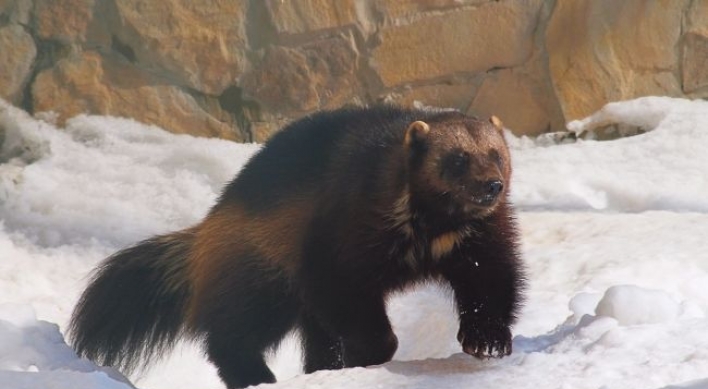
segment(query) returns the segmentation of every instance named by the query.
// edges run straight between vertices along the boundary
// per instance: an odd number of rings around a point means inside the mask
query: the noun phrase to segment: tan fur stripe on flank
[[[169,293],[179,291],[188,282],[189,278],[187,273],[189,264],[189,259],[191,252],[191,246],[194,236],[194,229],[187,230],[178,232],[157,238],[158,242],[166,247],[165,253],[158,260],[160,265],[164,266],[165,283],[161,286]]]
[[[302,239],[305,232],[303,226],[307,225],[308,218],[312,213],[313,206],[304,201],[291,200],[291,202],[267,213],[263,212],[256,215],[250,215],[238,206],[226,207],[207,217],[196,229],[196,236],[189,269],[193,286],[193,293],[188,311],[189,322],[194,323],[196,313],[199,309],[195,304],[200,301],[204,301],[201,296],[207,289],[213,289],[216,282],[225,272],[232,271],[243,265],[243,259],[256,254],[275,270],[279,270],[291,274],[295,271]]]

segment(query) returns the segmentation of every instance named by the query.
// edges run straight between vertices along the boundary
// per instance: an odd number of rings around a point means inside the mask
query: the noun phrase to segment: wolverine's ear
[[[408,147],[415,144],[419,144],[423,142],[427,137],[430,130],[429,125],[423,121],[416,121],[411,123],[406,131],[404,142],[405,146]]]
[[[497,117],[493,115],[492,115],[489,120],[491,124],[493,124],[496,129],[501,132],[502,130],[503,132],[503,124],[501,120]]]

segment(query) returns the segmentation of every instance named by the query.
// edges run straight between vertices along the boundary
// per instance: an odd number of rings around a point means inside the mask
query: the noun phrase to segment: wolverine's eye
[[[450,177],[459,177],[465,174],[469,167],[469,159],[470,157],[468,153],[463,151],[452,153],[447,155],[443,162],[443,174]]]
[[[504,163],[503,159],[500,154],[497,150],[491,150],[488,154],[490,159],[497,165],[499,169],[503,169]]]

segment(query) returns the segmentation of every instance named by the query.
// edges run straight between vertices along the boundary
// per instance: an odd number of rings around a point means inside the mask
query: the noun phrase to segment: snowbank
[[[296,338],[289,338],[270,362],[281,382],[267,387],[415,388],[503,387],[530,388],[708,388],[708,260],[705,251],[708,234],[708,158],[708,103],[665,98],[646,98],[609,105],[589,118],[568,125],[574,131],[589,130],[615,122],[644,128],[647,134],[610,142],[583,141],[573,144],[541,146],[528,139],[510,138],[515,168],[513,198],[519,209],[530,282],[527,305],[515,330],[514,355],[501,360],[477,361],[462,353],[455,339],[457,323],[447,293],[429,286],[392,298],[388,307],[401,345],[392,362],[382,366],[300,375],[300,355]],[[259,146],[173,135],[126,119],[79,116],[60,129],[0,102],[0,128],[5,130],[0,159],[0,388],[131,388],[118,372],[77,359],[60,335],[90,270],[110,252],[150,235],[188,226],[203,217],[221,189]],[[131,379],[141,388],[222,388],[220,381],[196,345],[183,344],[164,362]]]
[[[708,143],[708,102],[655,97],[647,97],[631,101],[609,104],[597,113],[583,120],[570,123],[568,127],[577,132],[603,126],[609,123],[625,123],[643,128],[651,133],[608,142],[586,141],[550,147],[537,146],[529,139],[513,140],[515,174],[513,200],[524,209],[551,210],[602,210],[622,212],[640,212],[650,210],[708,212],[708,164],[705,157],[705,148]]]
[[[50,388],[59,389],[103,388],[110,389],[129,389],[134,387],[117,371],[107,368],[100,368],[85,360],[78,359],[71,348],[65,343],[57,325],[37,320],[31,307],[27,305],[14,305],[2,304],[0,308],[0,366],[0,384],[3,388],[20,389]]]
[[[0,198],[4,203],[0,210],[0,215],[7,229],[20,232],[43,247],[85,242],[92,240],[121,246],[161,231],[168,231],[176,225],[187,225],[201,218],[214,201],[221,187],[228,181],[258,147],[217,140],[170,134],[158,128],[119,118],[80,116],[70,120],[64,129],[58,130],[50,124],[32,119],[26,113],[6,105],[0,105],[0,126],[5,127],[5,138],[0,153],[0,182]]]

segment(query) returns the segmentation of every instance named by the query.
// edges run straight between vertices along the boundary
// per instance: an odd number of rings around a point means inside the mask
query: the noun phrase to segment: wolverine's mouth
[[[487,195],[479,196],[475,196],[471,198],[471,203],[478,206],[483,207],[488,207],[494,205],[498,198],[498,196],[497,195],[485,194]]]
[[[485,196],[474,196],[468,199],[464,202],[463,209],[464,213],[468,214],[473,213],[478,213],[486,215],[494,209],[498,202],[498,196],[483,195]]]
[[[500,200],[499,196],[493,196],[487,195],[477,196],[466,194],[464,195],[450,196],[451,202],[447,212],[451,215],[456,214],[460,214],[475,218],[481,218],[486,216],[493,212]]]
[[[503,183],[499,179],[476,184],[470,189],[464,187],[460,187],[461,190],[455,198],[456,202],[461,205],[463,212],[467,214],[478,213],[485,215],[492,211],[496,206],[500,200],[503,189]]]

